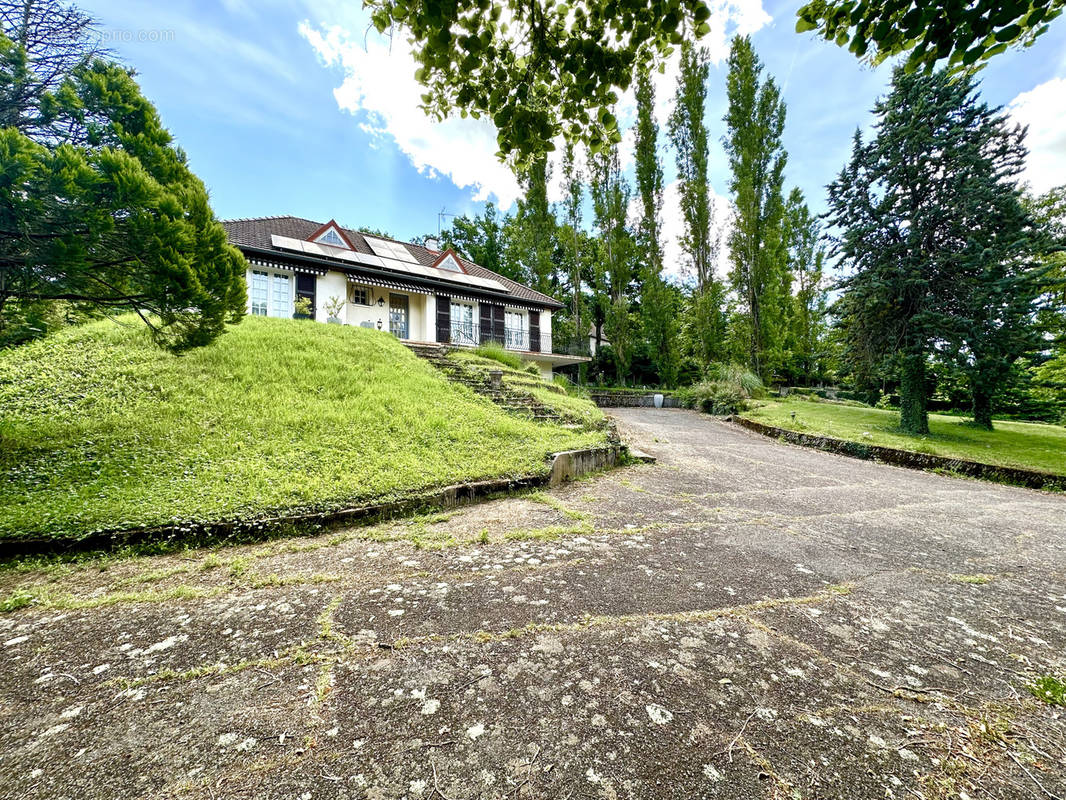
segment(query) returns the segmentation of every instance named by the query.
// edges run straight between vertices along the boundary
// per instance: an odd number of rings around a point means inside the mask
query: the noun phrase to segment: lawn
[[[131,317],[69,329],[46,339],[0,353],[0,538],[79,537],[98,531],[177,523],[255,518],[285,512],[325,510],[393,498],[464,480],[547,472],[546,454],[604,442],[603,432],[573,430],[514,417],[462,386],[450,382],[386,333],[358,328],[248,317],[209,346],[176,357],[151,345],[143,325]]]
[[[933,414],[929,416],[930,434],[923,437],[900,432],[898,412],[878,409],[792,399],[787,400],[759,402],[742,416],[763,423],[796,431],[865,443],[997,465],[1031,469],[1057,474],[1066,474],[1066,428],[1053,425],[996,420],[992,432],[975,427],[965,418]]]

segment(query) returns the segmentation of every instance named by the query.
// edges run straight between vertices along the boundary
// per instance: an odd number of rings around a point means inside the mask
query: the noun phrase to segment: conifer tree
[[[889,358],[899,362],[902,430],[913,433],[927,433],[928,361],[935,352],[956,359],[969,376],[976,423],[989,427],[996,382],[1017,358],[1036,344],[1032,323],[1043,272],[1032,262],[1048,245],[1022,205],[1016,178],[1024,162],[1023,129],[1009,126],[1003,114],[980,102],[968,77],[953,78],[943,71],[928,76],[896,69],[889,94],[875,104],[875,138],[868,143],[856,132],[851,160],[829,188],[830,221],[840,229],[834,249],[852,271],[841,283],[840,319],[848,338],[867,362]]]

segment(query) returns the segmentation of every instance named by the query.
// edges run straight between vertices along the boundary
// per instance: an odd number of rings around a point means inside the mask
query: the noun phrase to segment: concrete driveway
[[[1036,700],[1024,686],[1039,675],[1066,675],[1066,497],[897,469],[784,445],[690,412],[632,409],[615,414],[625,436],[660,459],[656,465],[627,467],[542,494],[494,501],[447,514],[246,547],[0,573],[2,596],[35,598],[35,605],[0,615],[0,795],[15,798],[698,798],[1066,798],[1066,709]]]

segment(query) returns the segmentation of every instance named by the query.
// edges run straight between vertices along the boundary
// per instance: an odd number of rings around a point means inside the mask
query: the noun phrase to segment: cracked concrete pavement
[[[0,572],[0,595],[33,597],[33,605],[0,616],[0,796],[24,798],[750,798],[1066,798],[1066,709],[1039,702],[1024,688],[1035,676],[1066,674],[1066,497],[904,470],[781,444],[691,412],[628,408],[614,413],[624,437],[658,458],[658,464],[626,467],[546,492],[497,500],[441,514],[240,547]]]

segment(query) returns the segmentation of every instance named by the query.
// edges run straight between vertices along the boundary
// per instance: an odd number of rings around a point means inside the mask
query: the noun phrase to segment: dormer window
[[[341,247],[345,246],[343,241],[335,229],[330,228],[315,241]]]
[[[314,243],[351,250],[354,249],[349,240],[334,220],[331,220],[314,232],[307,240]]]
[[[462,273],[466,272],[453,250],[448,249],[432,264],[435,268],[451,272]]]

